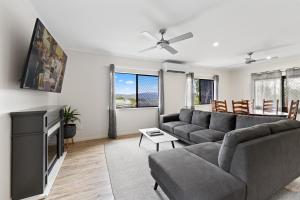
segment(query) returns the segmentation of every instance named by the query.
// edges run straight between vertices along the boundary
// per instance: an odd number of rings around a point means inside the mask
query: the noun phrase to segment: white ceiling
[[[204,66],[218,67],[223,66],[232,66],[237,63],[242,63],[246,52],[258,49],[263,49],[279,45],[292,44],[294,45],[257,53],[254,57],[276,56],[283,57],[300,54],[300,0],[197,0],[80,0],[31,0],[46,25],[64,48],[126,56],[154,60],[164,60],[169,59],[185,61]],[[161,28],[167,28],[166,39],[191,31],[194,35],[194,38],[172,45],[180,52],[174,56],[160,49],[142,53],[137,53],[140,50],[154,45],[141,36],[140,32],[145,30],[154,33],[159,37],[158,30]],[[216,41],[220,43],[220,47],[212,47],[212,43]]]

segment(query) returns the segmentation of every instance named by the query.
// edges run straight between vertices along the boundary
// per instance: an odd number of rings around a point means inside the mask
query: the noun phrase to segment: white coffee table
[[[171,142],[173,148],[175,148],[174,140],[175,141],[179,140],[175,137],[161,130],[159,131],[164,134],[163,135],[155,136],[151,136],[147,134],[147,132],[153,130],[153,129],[157,130],[157,128],[149,128],[145,129],[139,129],[139,131],[141,134],[140,140],[139,143],[139,147],[142,141],[144,135],[145,136],[151,140],[149,141],[151,141],[156,144],[156,150],[159,151],[159,144],[162,143],[167,142]]]

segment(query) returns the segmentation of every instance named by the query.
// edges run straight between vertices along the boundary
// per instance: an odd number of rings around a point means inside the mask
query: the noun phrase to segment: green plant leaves
[[[71,106],[67,106],[69,107],[65,107],[64,110],[64,120],[65,124],[69,124],[70,122],[73,123],[77,121],[81,122],[80,121],[80,118],[77,116],[80,116],[80,113],[76,110],[78,109],[72,109]]]

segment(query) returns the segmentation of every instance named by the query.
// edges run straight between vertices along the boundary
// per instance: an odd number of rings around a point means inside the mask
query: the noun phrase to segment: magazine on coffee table
[[[149,130],[145,133],[150,136],[155,136],[164,135],[159,129],[151,129],[153,130]]]

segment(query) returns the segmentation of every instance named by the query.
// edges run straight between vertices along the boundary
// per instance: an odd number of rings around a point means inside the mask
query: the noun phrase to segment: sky
[[[135,94],[136,88],[136,75],[134,74],[128,74],[116,73],[115,76],[115,89],[116,94]],[[158,92],[158,77],[148,76],[139,76],[139,88],[142,90],[139,92]]]

